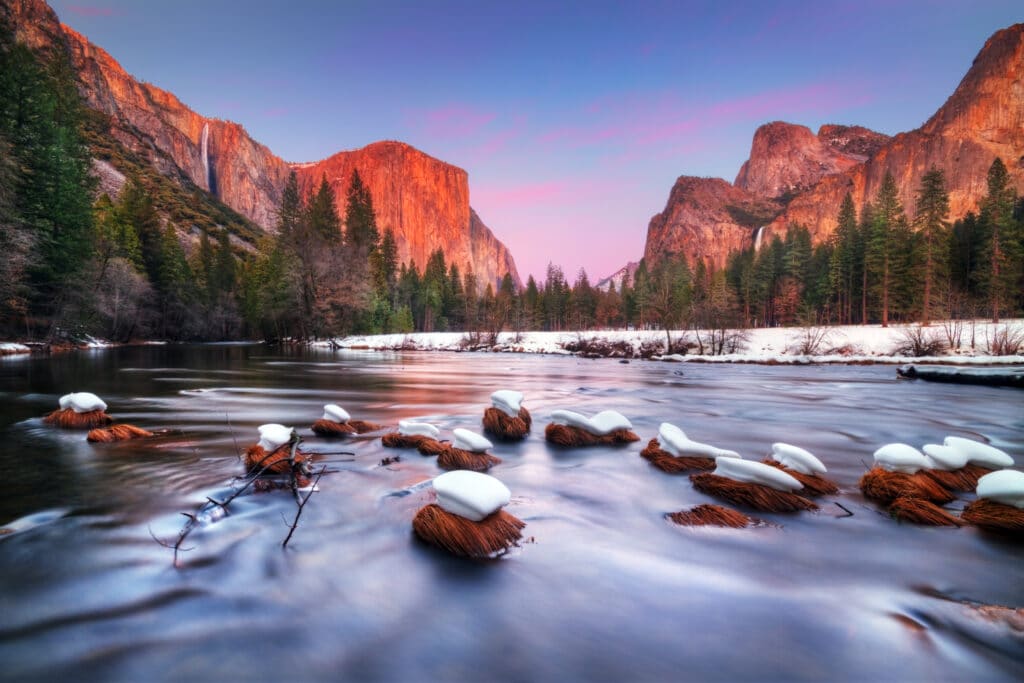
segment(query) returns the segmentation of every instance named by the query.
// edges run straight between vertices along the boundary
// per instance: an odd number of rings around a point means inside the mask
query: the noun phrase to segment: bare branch
[[[286,547],[297,527],[301,515],[306,504],[317,489],[317,484],[323,475],[327,470],[325,466],[318,473],[313,481],[309,491],[302,499],[299,504],[297,512],[288,534],[282,543],[282,547]]]

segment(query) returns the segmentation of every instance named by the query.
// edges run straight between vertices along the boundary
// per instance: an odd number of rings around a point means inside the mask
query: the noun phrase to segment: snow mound
[[[65,395],[59,399],[59,405],[62,410],[70,408],[76,413],[82,413],[91,412],[96,410],[105,411],[108,407],[106,403],[99,398],[96,394],[88,392],[76,392]]]
[[[511,496],[509,489],[499,480],[489,475],[465,470],[457,470],[440,475],[433,480],[433,486],[437,494],[437,504],[446,511],[463,517],[472,521],[480,521],[509,503]]]
[[[440,436],[440,430],[434,426],[428,423],[403,420],[400,419],[398,433],[404,436],[424,436],[436,439]]]
[[[956,470],[965,466],[968,460],[966,452],[950,446],[934,444],[925,444],[922,449],[929,464],[928,467],[932,469],[948,471]]]
[[[661,423],[659,430],[659,440],[664,450],[676,457],[685,456],[699,456],[715,458],[721,457],[740,458],[739,454],[733,451],[721,449],[710,445],[694,441],[688,438],[682,429],[670,423]]]
[[[483,436],[462,428],[457,428],[452,431],[455,437],[453,444],[455,448],[478,453],[483,453],[494,446],[488,439]]]
[[[293,431],[292,427],[287,427],[280,424],[273,423],[270,423],[259,426],[258,431],[260,436],[258,445],[268,452],[272,452],[290,441]]]
[[[336,404],[326,404],[324,407],[324,411],[322,419],[342,424],[346,423],[350,420],[350,416],[348,412]]]
[[[877,449],[874,454],[874,459],[877,465],[888,471],[912,474],[922,469],[927,469],[929,464],[924,455],[917,449],[909,445],[901,443],[891,443]]]
[[[519,413],[523,399],[523,393],[513,390],[499,390],[492,393],[490,397],[494,407],[503,412],[510,417],[517,417]]]
[[[738,481],[767,486],[776,490],[789,492],[802,489],[803,485],[795,478],[779,469],[763,463],[731,457],[716,458],[716,468],[713,473],[717,475]]]
[[[1024,472],[1005,469],[984,475],[978,481],[976,491],[978,496],[1019,508],[1024,508]]]
[[[606,410],[596,414],[593,418],[589,418],[579,413],[568,410],[556,410],[552,412],[551,418],[554,423],[577,427],[592,434],[602,436],[621,429],[632,429],[632,424],[626,417],[614,410]]]
[[[780,442],[772,444],[771,458],[786,467],[799,473],[807,475],[814,475],[826,473],[827,469],[819,459],[808,451],[800,447]]]
[[[945,445],[956,449],[965,454],[968,462],[987,467],[1010,467],[1014,465],[1013,458],[1003,451],[987,444],[961,437],[947,436],[944,440]]]

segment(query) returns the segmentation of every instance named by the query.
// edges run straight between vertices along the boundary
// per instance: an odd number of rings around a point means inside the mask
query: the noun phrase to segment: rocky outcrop
[[[667,256],[684,255],[691,264],[701,259],[714,268],[724,267],[729,253],[752,245],[757,228],[769,222],[779,212],[778,204],[756,196],[721,179],[682,176],[675,183],[664,211],[651,219],[648,227],[644,258],[649,268]]]
[[[809,228],[816,243],[827,240],[835,228],[840,204],[848,191],[859,209],[876,197],[886,173],[894,175],[905,210],[912,216],[915,210],[915,195],[923,175],[933,166],[945,172],[952,221],[976,210],[987,191],[987,171],[996,156],[1003,160],[1019,193],[1024,193],[1024,23],[997,32],[988,40],[952,96],[920,129],[890,137],[856,126],[823,125],[815,137],[806,127],[779,122],[764,125],[755,133],[750,157],[738,174],[735,188],[748,193],[748,201],[775,199],[780,206],[762,234],[762,240],[784,233],[788,225],[800,224]],[[665,210],[650,221],[645,256],[657,259],[662,252],[684,253],[690,258],[700,255],[717,266],[724,263],[730,250],[751,246],[755,232],[750,221],[736,220],[734,205],[739,195],[729,192],[727,182],[682,178],[676,183]]]
[[[639,266],[639,261],[629,261],[627,264],[610,275],[600,280],[595,286],[596,289],[608,291],[612,285],[617,291],[621,291],[622,285],[625,280],[632,283],[636,272]]]
[[[497,281],[508,271],[519,281],[511,253],[470,210],[467,172],[400,143],[385,142],[338,154],[313,164],[289,164],[252,138],[240,124],[198,115],[171,93],[131,77],[112,56],[69,27],[61,25],[43,0],[2,0],[0,9],[20,40],[39,52],[64,49],[79,77],[87,105],[106,114],[110,123],[109,134],[125,147],[145,159],[163,175],[197,186],[265,229],[273,230],[283,188],[292,167],[297,171],[303,189],[309,190],[326,174],[337,195],[339,214],[344,216],[345,196],[353,167],[358,169],[372,195],[381,229],[389,226],[394,230],[403,262],[413,258],[422,269],[431,251],[442,248],[448,261],[473,270],[481,282]],[[113,180],[110,168],[97,167]]]

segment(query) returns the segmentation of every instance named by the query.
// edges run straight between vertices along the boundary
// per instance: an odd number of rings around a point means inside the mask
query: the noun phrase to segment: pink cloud
[[[455,138],[472,136],[477,134],[497,118],[495,113],[478,109],[469,105],[458,103],[452,103],[439,108],[408,112],[407,117],[413,126],[421,127],[425,133],[433,137],[450,138]]]
[[[536,205],[550,202],[562,196],[567,188],[567,183],[563,181],[547,181],[536,183],[529,183],[517,185],[503,185],[498,187],[474,186],[472,192],[472,202],[474,206],[486,206],[490,209],[499,211],[509,208],[521,208],[526,205]]]
[[[67,8],[70,13],[80,16],[87,17],[109,17],[120,16],[122,12],[109,7],[105,7],[78,5],[71,5]]]
[[[263,111],[263,115],[270,118],[278,118],[286,116],[290,113],[290,109],[287,107],[273,107],[267,109]]]

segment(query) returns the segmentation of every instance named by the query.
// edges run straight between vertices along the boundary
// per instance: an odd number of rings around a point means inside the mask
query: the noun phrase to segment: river
[[[0,502],[0,544],[0,679],[101,681],[242,680],[614,680],[806,680],[810,681],[1017,680],[1024,678],[1024,618],[989,606],[1024,607],[1024,545],[967,528],[924,528],[897,523],[861,497],[856,485],[877,446],[897,440],[920,446],[952,434],[988,440],[1024,463],[1024,395],[1018,390],[896,381],[894,367],[697,365],[530,355],[279,351],[257,345],[131,347],[0,361],[0,472],[4,487]],[[313,437],[308,428],[328,402],[339,403],[356,418],[393,425],[408,416],[477,431],[490,393],[499,387],[522,390],[535,424],[527,441],[492,449],[504,462],[490,471],[513,491],[508,511],[526,522],[526,542],[498,561],[460,561],[414,539],[409,522],[430,492],[413,486],[439,473],[433,458],[383,448],[378,438],[330,442]],[[764,523],[742,530],[677,527],[664,514],[709,501],[683,476],[664,475],[638,455],[663,420],[675,423],[692,437],[760,460],[777,440],[804,446],[823,460],[842,492],[823,499],[818,513],[758,516]],[[172,541],[207,496],[224,497],[242,470],[237,450],[256,441],[256,427],[268,421],[297,426],[309,450],[349,450],[353,455],[324,455],[333,471],[322,478],[287,549],[280,547],[297,508],[288,491],[244,495],[231,503],[231,514],[190,534],[176,568],[170,551],[152,537]],[[104,398],[116,420],[172,432],[149,440],[91,446],[81,433],[49,429],[40,420],[69,391],[92,391]],[[625,447],[558,450],[543,442],[543,427],[557,407],[591,414],[610,407],[628,415],[642,441]]]

